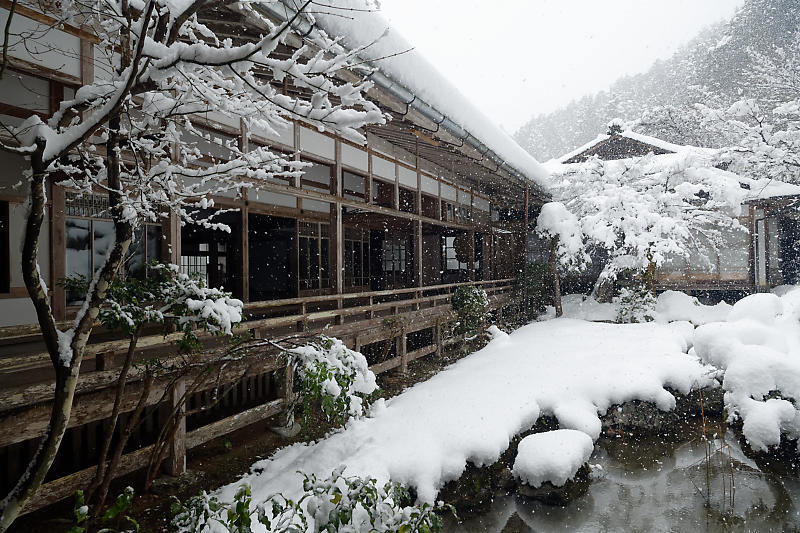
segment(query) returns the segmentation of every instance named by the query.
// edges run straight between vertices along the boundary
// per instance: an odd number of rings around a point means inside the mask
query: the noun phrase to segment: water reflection
[[[762,473],[752,460],[745,457],[738,445],[736,436],[720,427],[714,437],[712,453],[708,462],[699,431],[691,431],[678,442],[664,442],[658,439],[601,438],[590,461],[598,467],[588,493],[565,507],[553,507],[515,495],[498,494],[489,513],[466,521],[462,524],[448,523],[446,532],[494,532],[498,533],[568,531],[586,532],[607,531],[646,532],[723,532],[732,531],[785,532],[800,531],[800,479]]]

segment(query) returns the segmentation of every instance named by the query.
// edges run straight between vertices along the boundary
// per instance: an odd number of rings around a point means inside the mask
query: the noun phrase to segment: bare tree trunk
[[[558,259],[557,255],[558,237],[553,237],[551,241],[551,249],[549,259],[549,266],[553,282],[553,294],[556,317],[561,317],[563,314],[561,293],[559,276],[558,273]]]
[[[114,403],[108,425],[99,457],[95,476],[86,491],[86,502],[92,502],[95,491],[105,478],[106,474],[107,460],[108,455],[116,428],[121,408],[122,401],[126,389],[127,377],[132,364],[139,333],[138,330],[132,334],[125,360],[122,367],[117,381],[115,395]],[[104,499],[105,495],[100,493],[100,498]],[[113,477],[113,471],[109,474]]]
[[[31,207],[27,222],[22,255],[23,275],[29,295],[36,311],[42,334],[56,374],[54,398],[49,423],[38,449],[15,486],[0,503],[0,533],[5,532],[40,487],[53,462],[68,425],[81,363],[87,342],[109,286],[123,260],[132,239],[133,227],[120,216],[120,183],[117,147],[119,143],[119,115],[110,121],[109,146],[116,148],[108,150],[108,181],[111,192],[109,200],[115,223],[115,243],[88,294],[85,311],[77,317],[73,328],[66,333],[58,331],[44,284],[38,269],[37,253],[46,200],[44,187],[47,171],[42,157],[45,145],[43,140],[37,139],[37,150],[31,157],[33,176],[31,184]]]
[[[154,379],[154,375],[152,371],[148,371],[143,382],[143,389],[137,404],[121,434],[120,439],[116,446],[108,466],[100,483],[96,497],[96,502],[93,513],[95,517],[99,516],[102,511],[108,492],[111,481],[115,478],[115,474],[120,462],[126,445],[134,429],[138,424],[150,393]]]
[[[648,265],[643,275],[643,279],[645,287],[655,298],[656,295],[656,264],[653,260],[651,254],[648,254]]]

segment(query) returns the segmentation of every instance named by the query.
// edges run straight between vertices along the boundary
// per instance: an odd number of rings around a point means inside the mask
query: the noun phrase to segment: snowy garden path
[[[541,414],[556,415],[561,427],[582,430],[596,440],[601,426],[598,416],[611,405],[634,399],[653,401],[662,409],[672,408],[674,399],[664,386],[686,393],[691,387],[708,384],[707,370],[696,357],[686,354],[693,329],[688,323],[619,325],[560,319],[525,326],[509,335],[499,332],[487,347],[464,358],[437,375],[391,399],[374,405],[369,418],[352,421],[343,429],[316,443],[299,443],[277,451],[271,458],[254,463],[252,471],[237,482],[218,490],[217,497],[230,501],[240,483],[250,484],[256,503],[278,492],[295,499],[302,491],[302,471],[326,478],[337,466],[346,465],[345,475],[373,476],[381,482],[391,479],[416,487],[421,500],[432,501],[443,483],[458,478],[469,461],[479,465],[494,463],[515,435],[531,427]]]

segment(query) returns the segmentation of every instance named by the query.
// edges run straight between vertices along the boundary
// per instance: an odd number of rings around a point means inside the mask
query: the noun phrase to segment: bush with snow
[[[378,390],[375,374],[370,370],[366,358],[360,353],[350,349],[339,339],[322,336],[317,340],[285,351],[291,360],[296,372],[295,389],[303,408],[303,426],[308,429],[313,403],[318,402],[327,419],[341,421],[350,416],[361,416],[364,412],[364,399]]]
[[[528,485],[538,488],[545,482],[549,482],[557,487],[561,487],[569,480],[573,478],[578,471],[589,459],[592,453],[594,445],[591,437],[582,431],[566,429],[552,431],[530,435],[526,437],[520,442],[517,455],[513,466],[513,475]]]
[[[556,253],[558,265],[562,270],[567,272],[581,269],[591,260],[585,250],[583,232],[578,218],[566,208],[562,202],[550,202],[543,205],[537,219],[536,232],[545,239],[556,241]]]
[[[616,323],[635,323],[650,322],[654,320],[655,309],[656,305],[656,299],[649,290],[641,286],[629,288],[622,288],[617,299],[617,312]]]
[[[678,153],[604,161],[595,156],[584,162],[559,165],[553,168],[552,193],[555,200],[563,202],[567,209],[576,215],[588,242],[605,250],[608,256],[601,279],[613,280],[623,271],[643,272],[649,267],[660,267],[673,257],[690,258],[695,253],[704,261],[696,267],[713,267],[708,257],[722,245],[728,233],[747,230],[738,222],[742,203],[747,196],[736,175],[714,167],[713,157],[703,152],[686,148]]]
[[[319,479],[314,475],[304,475],[302,496],[295,501],[277,493],[262,502],[253,502],[250,487],[246,485],[240,486],[232,503],[226,504],[207,494],[191,499],[186,505],[175,505],[173,524],[180,532],[219,530],[216,526],[232,533],[250,532],[254,517],[270,532],[286,533],[368,531],[373,532],[432,533],[441,531],[443,521],[434,511],[444,509],[444,505],[433,505],[426,503],[414,505],[408,489],[399,483],[390,481],[380,486],[374,478],[348,477],[343,476],[344,467],[338,467],[327,478]]]
[[[489,302],[487,293],[482,289],[471,285],[459,287],[454,293],[452,299],[452,306],[458,317],[458,323],[455,328],[455,334],[475,334],[481,329],[486,319],[486,315],[489,309]]]

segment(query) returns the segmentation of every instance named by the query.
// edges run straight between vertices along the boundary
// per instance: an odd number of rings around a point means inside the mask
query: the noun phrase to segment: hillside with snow
[[[657,62],[645,73],[621,78],[607,90],[593,95],[588,95],[553,113],[535,116],[515,133],[514,138],[541,162],[564,154],[604,133],[609,120],[616,118],[634,122],[651,109],[661,106],[679,106],[701,102],[724,105],[743,97],[759,98],[760,87],[746,76],[753,64],[752,52],[772,55],[800,29],[800,3],[795,0],[747,0],[735,17],[727,23],[709,27],[667,60]],[[660,138],[682,144],[709,145],[711,140],[698,136],[696,124],[682,123],[669,128],[659,124],[637,128]]]

